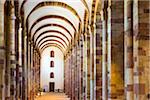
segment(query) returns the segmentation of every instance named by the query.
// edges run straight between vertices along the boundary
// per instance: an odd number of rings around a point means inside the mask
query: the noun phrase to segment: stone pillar
[[[96,30],[95,23],[91,23],[93,24],[89,26],[90,38],[90,50],[91,48],[90,53],[90,59],[91,57],[90,62],[90,100],[95,100],[96,98],[96,89],[95,91],[96,87]]]
[[[72,57],[72,52],[71,52],[69,57],[68,60],[68,80],[69,78],[68,83],[68,87],[67,91],[68,89],[68,93],[71,99],[72,96],[72,70],[71,65],[72,65],[71,61]]]
[[[108,34],[107,39],[108,39],[107,44],[108,49],[107,50],[107,58],[108,64],[107,62],[108,68],[108,100],[123,100],[124,98],[124,54],[123,56],[124,52],[123,50],[124,44],[124,10],[124,4],[123,0],[116,1],[112,0],[110,0],[108,3],[108,7],[107,9],[108,13],[108,17],[107,26],[108,24],[107,30]]]
[[[5,41],[4,32],[4,2],[2,1],[0,1],[0,80],[1,78],[0,83],[0,99],[3,100],[4,100],[5,95],[4,91],[5,93],[5,82],[4,84],[5,80],[5,58],[6,60],[5,51],[5,43],[4,39]]]
[[[85,90],[84,92],[85,84],[84,79],[85,79],[83,65],[83,51],[84,53],[83,48],[83,34],[81,34],[80,41],[80,68],[81,66],[80,71],[80,78],[79,76],[80,80],[80,95],[79,93],[80,97],[80,100],[84,100],[84,96]]]
[[[133,4],[132,0],[125,0],[124,3],[124,68],[125,82],[125,86],[126,100],[133,100],[133,79],[134,81],[133,76],[133,66],[134,68],[133,61]]]
[[[33,59],[34,55],[34,51],[33,40],[31,43],[31,52],[30,50],[31,54],[30,53],[31,56],[30,61],[31,59],[30,64],[30,73],[29,71],[30,77],[30,99],[32,96],[32,85],[33,83],[32,76],[33,78],[32,73],[32,69],[34,65],[34,57]]]
[[[8,56],[6,57],[8,57],[7,61],[8,59],[8,64],[7,66],[9,67],[10,73],[8,71],[8,74],[10,74],[10,81],[7,82],[10,82],[10,98],[11,100],[15,100],[16,98],[15,99],[16,91],[16,58],[15,43],[15,19],[16,19],[15,15],[15,11],[13,3],[11,2],[13,4],[9,5],[13,7],[10,9],[10,17],[9,21],[10,19],[9,24],[10,25],[9,28],[10,28],[8,34],[7,33],[8,37],[7,35],[8,41],[7,40],[8,44]]]
[[[6,56],[5,54],[6,58],[6,62],[5,67],[6,65],[5,70],[5,98],[3,98],[7,100],[10,99],[10,71],[9,64],[10,66],[8,56],[9,56],[9,52],[8,49],[9,51],[8,44],[9,44],[8,41],[8,36],[10,33],[9,34],[10,30],[10,24],[9,26],[10,20],[10,2],[5,2],[5,17],[4,15],[5,20],[4,18],[5,23],[4,24],[6,25],[4,29],[6,36],[5,44]]]
[[[69,76],[65,78],[69,80],[67,80],[67,86],[66,87],[67,89],[66,90],[67,90],[67,94],[68,94],[68,96],[71,98],[71,91],[70,90],[71,89],[71,83],[70,82],[71,82],[70,76],[71,77],[71,73],[69,68],[70,67],[70,58],[71,56],[68,56],[68,66],[67,66],[67,75],[66,76]],[[69,91],[70,91],[70,92]]]
[[[27,85],[28,89],[27,91],[28,93],[28,99],[30,99],[30,92],[31,88],[30,79],[31,81],[30,76],[30,69],[31,65],[30,67],[31,63],[30,65],[31,61],[30,63],[31,57],[31,42],[28,38],[28,49],[27,47],[28,51],[28,54],[27,52],[28,56],[27,55],[28,59],[28,63],[27,72],[27,77],[28,83],[27,81],[28,85],[28,87]]]
[[[16,80],[15,78],[16,86],[16,96],[15,94],[16,99],[19,99],[19,19],[17,18],[15,22],[15,39],[16,43],[15,47],[16,55]]]
[[[82,43],[81,36],[78,41],[76,52],[77,52],[77,62],[76,60],[77,66],[76,65],[77,69],[77,81],[78,85],[77,83],[78,89],[78,93],[77,91],[78,95],[78,100],[83,100],[81,99],[82,97],[82,86],[83,88],[82,82],[82,78],[83,78],[82,74],[82,70],[83,70],[82,66],[81,66],[83,62],[82,61],[82,57],[81,52],[82,54],[81,47],[81,41]]]
[[[73,60],[72,58],[73,62],[74,68],[73,67],[74,73],[73,71],[74,75],[74,79],[73,84],[74,88],[73,89],[74,93],[73,94],[74,100],[77,100],[78,98],[78,76],[79,72],[78,74],[77,60],[78,56],[77,58],[77,49],[78,45],[76,44],[74,48]]]
[[[75,45],[72,51],[71,57],[70,61],[71,59],[70,69],[71,67],[71,91],[72,91],[71,95],[71,99],[74,100],[75,100],[75,89],[76,91],[75,86],[75,80],[76,82],[75,77],[75,65],[76,67],[75,63],[76,65],[75,61],[76,59],[75,58],[76,54],[75,49]]]
[[[25,28],[23,28],[23,34],[22,32],[23,38],[22,37],[23,42],[22,40],[23,45],[22,54],[22,61],[23,59],[22,64],[23,65],[22,72],[23,70],[22,75],[22,80],[23,84],[22,82],[23,88],[22,86],[23,91],[22,94],[22,98],[23,100],[27,100],[27,37],[25,33],[25,31],[26,33]]]
[[[19,56],[18,60],[19,70],[19,98],[22,99],[22,86],[23,88],[22,81],[22,32],[21,23],[19,26],[18,39],[19,39],[18,42],[18,48],[19,46],[18,50],[19,54],[18,56]]]
[[[40,87],[40,71],[41,59],[41,55],[39,55],[39,60],[38,73],[38,90]]]
[[[72,85],[72,77],[71,79],[72,75],[71,73],[72,71],[71,65],[72,63],[71,62],[72,56],[71,52],[72,53],[71,51],[68,61],[68,73],[69,77],[67,78],[69,79],[68,82],[68,93],[71,99],[72,95],[72,87],[71,89]]]
[[[32,97],[34,100],[35,95],[36,97],[37,89],[37,77],[38,79],[37,74],[38,62],[38,50],[36,48],[35,56],[35,60],[34,73],[33,78],[34,76],[34,85],[33,83],[34,89],[34,96]]]
[[[68,62],[67,71],[66,77],[67,81],[67,82],[66,86],[67,84],[66,88],[68,96],[71,98],[70,91],[69,93],[70,87],[70,79],[71,81],[70,76],[71,76],[70,73],[69,69],[70,63],[70,56],[68,56],[67,64]]]
[[[107,91],[108,93],[107,84],[107,51],[106,53],[107,49],[107,37],[106,39],[107,35],[107,31],[106,33],[107,29],[107,23],[106,25],[107,21],[107,15],[108,17],[107,12],[107,8],[106,10],[107,6],[107,2],[104,6],[102,11],[101,12],[102,26],[102,88],[103,86],[102,91],[102,98],[103,100],[107,100],[107,93],[108,95]]]
[[[34,64],[32,70],[32,81],[33,79],[32,86],[32,98],[34,98],[36,90],[35,92],[35,83],[36,85],[35,80],[35,70],[37,66],[37,61],[36,63],[37,57],[37,52],[36,47],[33,52],[34,52],[33,55],[34,53],[33,58],[34,62],[33,60]]]
[[[67,70],[67,65],[68,67],[67,62],[68,58],[67,60],[66,56],[64,56],[64,93],[65,91],[66,95],[68,95],[67,92],[67,87],[66,89],[67,85],[67,72],[66,74]]]
[[[69,82],[70,81],[69,76],[70,78],[69,71],[69,62],[70,56],[67,55],[67,59],[66,57],[67,61],[66,72],[66,77],[65,75],[66,81],[66,86],[65,84],[66,89],[65,90],[68,96],[70,97],[69,92],[70,87]]]
[[[86,100],[87,98],[87,79],[88,81],[87,76],[87,70],[88,72],[87,67],[87,37],[86,32],[83,36],[83,77],[84,75],[83,84],[84,84],[83,89],[84,93],[83,96],[83,100]]]
[[[39,77],[40,65],[40,56],[39,51],[37,57],[37,62],[36,75],[36,95],[39,89],[39,81],[40,83]]]
[[[87,41],[86,45],[87,43],[87,89],[86,87],[87,91],[86,89],[87,93],[87,100],[90,100],[90,95],[91,97],[90,92],[90,62],[91,64],[90,59],[91,61],[90,56],[90,37],[89,33],[87,33],[87,37],[85,37]]]
[[[150,99],[150,1],[148,0],[133,0],[133,31],[134,33],[133,40],[134,48],[133,46],[134,66],[134,100],[146,100]]]
[[[77,58],[77,53],[78,43],[76,43],[76,44],[73,51],[74,51],[73,60],[74,69],[73,67],[74,73],[73,71],[74,75],[74,80],[73,81],[74,85],[74,89],[73,89],[74,91],[73,96],[74,94],[74,99],[77,100],[78,98],[78,73],[79,75],[78,71],[78,67],[77,63],[78,65],[77,60],[78,56]]]
[[[96,99],[101,100],[102,100],[102,22],[100,16],[100,12],[97,12],[97,16],[96,27],[96,38],[95,36],[96,40]]]
[[[80,97],[81,91],[80,86],[81,88],[81,77],[80,79],[81,75],[81,64],[80,60],[81,62],[80,55],[80,42],[78,39],[78,43],[76,45],[76,68],[75,66],[76,70],[76,83],[75,81],[76,85],[76,93],[75,97],[77,97],[76,100],[81,100]]]

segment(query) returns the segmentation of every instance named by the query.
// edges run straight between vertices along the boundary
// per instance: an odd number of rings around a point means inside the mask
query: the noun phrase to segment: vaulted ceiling
[[[28,34],[34,42],[35,44],[39,49],[41,51],[45,48],[49,46],[55,46],[59,48],[63,51],[67,51],[66,50],[72,42],[76,35],[77,34],[79,34],[80,30],[83,30],[85,23],[86,17],[88,17],[92,8],[92,4],[93,0],[19,0],[19,6],[20,10],[23,9],[24,13],[24,24],[26,25]]]

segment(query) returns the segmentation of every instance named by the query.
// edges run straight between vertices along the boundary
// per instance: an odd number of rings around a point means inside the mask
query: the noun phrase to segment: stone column
[[[27,81],[28,85],[27,87],[28,87],[27,93],[28,91],[28,99],[30,99],[30,92],[31,88],[30,79],[31,81],[30,76],[30,69],[31,65],[30,67],[31,63],[30,65],[31,61],[30,63],[31,57],[31,42],[28,38],[28,49],[27,47],[28,51],[28,57],[27,55],[28,59],[28,64],[27,71],[27,75],[28,83]]]
[[[16,45],[15,44],[16,58],[16,80],[15,78],[16,86],[16,96],[15,94],[16,99],[19,99],[19,77],[20,79],[19,74],[19,24],[20,24],[19,21],[18,17],[17,16],[15,23],[15,35],[16,33],[15,37]],[[20,26],[21,26],[22,25],[20,25]]]
[[[71,63],[72,55],[72,51],[70,54],[68,64],[69,62],[68,68],[69,78],[69,82],[68,80],[69,85],[67,86],[69,86],[68,91],[70,98],[72,97],[72,87],[71,89],[72,85],[72,77],[71,79],[72,75],[72,67],[71,69],[72,61]]]
[[[65,87],[65,91],[70,98],[70,87],[71,89],[70,84],[70,56],[71,58],[70,54],[68,54],[66,59],[66,63],[67,65],[65,67],[65,71],[66,73],[65,78],[66,82]]]
[[[64,78],[64,92],[67,93],[65,94],[69,96],[69,91],[68,93],[69,86],[69,82],[68,84],[69,78],[69,74],[68,70],[69,60],[68,54],[66,54],[64,62],[64,73],[65,71]]]
[[[96,99],[101,100],[102,100],[102,22],[100,16],[100,12],[97,12],[96,28],[96,38],[95,36],[96,40]]]
[[[75,58],[76,54],[75,49],[75,45],[72,51],[72,52],[71,56],[72,54],[71,58],[71,62],[70,66],[71,70],[71,91],[72,91],[71,95],[71,99],[74,100],[75,100],[75,80],[76,82],[75,77]]]
[[[80,68],[81,66],[80,71],[80,78],[79,76],[80,80],[80,95],[79,93],[80,97],[80,100],[84,100],[84,92],[85,94],[84,87],[85,89],[84,79],[85,79],[83,65],[83,51],[84,53],[83,48],[83,34],[81,34],[80,41]]]
[[[81,74],[80,76],[81,72],[81,65],[80,60],[81,62],[80,55],[80,43],[79,39],[76,45],[76,65],[75,69],[76,67],[75,73],[76,71],[76,83],[75,81],[76,87],[76,96],[75,94],[76,100],[82,100],[80,98],[81,90],[80,92],[81,83],[80,85],[81,79],[80,78]]]
[[[66,74],[67,70],[67,59],[65,55],[64,57],[64,93],[65,91],[66,95],[68,95],[67,92],[66,88],[67,86],[67,77],[66,79],[67,75],[67,72]]]
[[[78,73],[79,75],[78,68],[79,68],[77,60],[78,60],[78,43],[76,43],[75,47],[74,51],[75,49],[75,53],[73,61],[74,59],[74,66],[75,64],[74,69],[75,79],[74,83],[75,87],[75,91],[74,96],[75,94],[75,100],[77,100],[79,96],[78,95],[79,90],[78,87],[79,82],[78,81]]]
[[[22,80],[23,84],[22,82],[23,88],[22,86],[23,91],[22,94],[23,92],[22,96],[23,100],[26,100],[27,98],[27,37],[25,32],[26,32],[25,28],[23,28],[23,33],[22,31],[23,39],[22,37],[23,42],[22,40],[23,45],[22,54],[22,61],[23,59],[22,64],[23,66],[22,71],[23,71],[22,73],[23,77],[22,75]]]
[[[30,51],[30,55],[29,53],[30,56],[29,65],[28,69],[29,67],[28,71],[29,69],[28,75],[29,73],[28,77],[29,75],[29,82],[28,82],[30,87],[29,91],[29,95],[30,99],[34,98],[32,97],[33,91],[33,86],[34,82],[33,77],[33,67],[35,66],[34,63],[34,44],[32,40],[30,42],[30,49],[29,47]]]
[[[68,72],[67,70],[68,74],[67,73],[68,77],[68,87],[67,85],[68,89],[67,89],[69,97],[71,98],[71,73],[70,69],[71,71],[70,66],[70,57],[72,56],[69,56],[68,59]]]
[[[76,48],[77,52],[77,62],[76,60],[77,66],[76,65],[77,69],[77,81],[78,85],[77,83],[78,87],[78,100],[81,100],[82,94],[82,87],[81,89],[82,85],[82,76],[81,78],[82,71],[81,64],[82,66],[81,59],[81,42],[80,38],[79,38],[77,46],[77,50]]]
[[[103,86],[102,91],[102,99],[107,100],[107,93],[108,95],[107,91],[108,93],[107,84],[107,51],[106,53],[107,49],[107,37],[106,39],[107,35],[107,31],[106,33],[107,29],[107,23],[106,25],[107,21],[107,15],[108,17],[107,12],[107,8],[106,10],[107,6],[105,3],[103,10],[99,13],[101,13],[102,25],[102,88]]]
[[[40,65],[40,55],[38,51],[37,62],[36,75],[36,94],[38,92],[39,88],[39,81],[40,83],[39,77]]]
[[[91,61],[90,56],[90,36],[88,32],[87,35],[85,38],[86,38],[87,52],[87,75],[86,73],[87,77],[87,89],[86,87],[87,91],[86,89],[87,93],[87,98],[86,96],[87,100],[90,100],[90,95],[91,97],[90,92],[90,62],[91,64],[90,59]]]
[[[95,23],[93,23],[89,26],[90,38],[90,50],[91,48],[90,53],[90,59],[91,57],[90,62],[90,98],[91,100],[95,100],[96,98],[96,89],[95,91],[96,87],[96,30]]]
[[[70,97],[68,90],[69,90],[69,68],[68,70],[69,66],[69,57],[68,56],[64,59],[66,60],[65,63],[66,61],[65,68],[65,83],[66,81],[65,86],[65,93]]]
[[[13,4],[9,5],[13,7],[10,9],[10,17],[9,21],[10,19],[9,25],[10,25],[9,29],[10,27],[9,31],[7,39],[8,37],[8,57],[7,55],[8,59],[6,60],[8,60],[8,64],[7,66],[9,67],[10,73],[10,82],[9,80],[10,84],[10,98],[11,100],[15,100],[16,98],[15,99],[16,91],[16,58],[15,43],[15,19],[16,19],[15,15],[15,11],[13,3],[11,2]]]
[[[18,50],[19,54],[18,56],[19,56],[18,60],[19,70],[19,98],[22,99],[22,86],[23,88],[22,81],[22,32],[21,23],[19,26],[18,39],[19,39],[18,42],[18,48],[19,46]]]
[[[78,73],[79,75],[78,71],[77,60],[78,56],[77,58],[77,49],[78,45],[79,44],[75,43],[76,44],[74,48],[73,62],[74,68],[73,67],[74,73],[73,71],[74,75],[74,81],[73,79],[74,87],[73,91],[74,90],[73,96],[74,94],[74,99],[77,100],[78,98]]]
[[[39,61],[38,65],[39,63],[38,68],[38,90],[40,87],[40,71],[41,59],[41,55],[39,55],[39,58],[38,63]]]
[[[74,93],[73,94],[74,100],[77,100],[78,98],[78,73],[77,60],[78,56],[77,58],[77,46],[78,48],[77,44],[77,42],[74,48],[73,60],[72,58],[74,67],[73,69],[75,71],[73,72],[74,74],[73,78],[74,76],[73,84],[74,88],[73,89]]]
[[[124,34],[125,32],[124,37],[124,68],[125,82],[125,86],[126,100],[133,100],[133,65],[134,67],[133,62],[133,7],[132,3],[133,4],[132,0],[125,0],[124,3]]]
[[[108,40],[107,47],[108,47],[107,51],[108,71],[108,100],[123,100],[124,98],[124,55],[123,57],[124,51],[123,52],[124,42],[124,12],[123,14],[124,8],[124,4],[123,0],[116,1],[112,0],[110,0],[108,3],[108,7],[107,9],[108,13],[108,17],[107,26],[108,24],[107,30],[108,34],[107,38]]]
[[[36,83],[35,76],[35,70],[37,66],[37,61],[36,63],[37,59],[37,51],[35,47],[34,52],[34,58],[33,56],[34,62],[33,60],[34,64],[34,65],[32,69],[32,81],[33,79],[32,86],[32,98],[34,98],[35,94],[35,83],[36,85],[35,81]]]
[[[72,56],[72,52],[71,52],[68,59],[68,80],[69,78],[68,83],[68,93],[71,99],[72,95],[72,67],[71,69],[72,61],[71,63]]]
[[[32,85],[33,83],[32,76],[33,78],[32,73],[32,69],[34,66],[34,57],[33,59],[34,55],[34,45],[32,40],[31,43],[31,49],[30,53],[31,51],[31,56],[30,61],[31,59],[30,64],[30,73],[29,71],[30,79],[30,97],[32,97]]]
[[[70,56],[68,56],[68,60],[67,73],[66,77],[67,76],[66,78],[67,80],[67,84],[66,88],[68,89],[66,89],[69,96],[71,99],[71,95],[69,91],[70,91],[71,87],[70,88],[71,85],[70,84],[71,78],[70,80],[71,74],[69,73],[71,73],[69,68],[70,66]]]
[[[5,58],[6,60],[5,51],[5,43],[4,39],[5,41],[4,34],[4,2],[2,1],[0,1],[0,80],[1,78],[0,83],[0,99],[3,100],[4,100],[5,95],[4,91],[5,93],[5,82],[4,84],[5,80]]]
[[[150,98],[150,1],[148,0],[133,0],[133,31],[134,33],[133,40],[134,48],[133,46],[134,66],[134,100],[149,100]]]
[[[83,79],[83,89],[84,93],[83,96],[83,100],[84,100],[88,99],[86,98],[87,96],[87,37],[86,33],[85,33],[82,38],[83,38],[83,74],[84,78]]]
[[[36,57],[36,51],[34,46],[33,53],[33,67],[31,69],[31,78],[32,82],[31,87],[32,91],[31,92],[31,98],[35,97],[34,96],[34,91],[35,93],[34,88],[35,81],[34,76],[34,69],[36,66],[36,62],[35,64],[36,60],[35,61]]]

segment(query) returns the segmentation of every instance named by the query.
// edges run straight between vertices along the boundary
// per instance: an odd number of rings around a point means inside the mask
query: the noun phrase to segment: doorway
[[[54,92],[55,87],[55,83],[53,82],[49,82],[49,90],[50,92]]]

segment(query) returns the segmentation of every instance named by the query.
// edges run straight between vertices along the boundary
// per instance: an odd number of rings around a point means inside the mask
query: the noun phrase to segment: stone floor
[[[34,99],[36,100],[71,100],[67,97],[68,96],[63,93],[42,93],[42,95],[37,97],[37,98]]]

